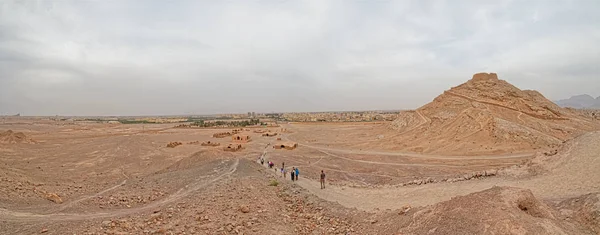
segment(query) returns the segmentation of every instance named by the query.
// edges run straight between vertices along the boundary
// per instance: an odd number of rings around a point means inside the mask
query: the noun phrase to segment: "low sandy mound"
[[[403,229],[401,234],[591,234],[587,229],[576,223],[565,222],[558,212],[535,198],[530,190],[506,187],[495,187],[484,191],[454,198],[450,200],[426,207],[414,213],[411,224]]]
[[[9,130],[4,132],[0,132],[0,143],[8,144],[25,143],[34,143],[34,141],[27,137],[24,133],[20,132],[14,132],[11,130]]]
[[[419,152],[443,154],[466,152],[474,154],[494,154],[527,151],[551,147],[561,144],[565,141],[588,131],[600,129],[600,123],[569,109],[562,108],[548,100],[537,91],[521,90],[505,81],[498,79],[496,74],[479,73],[474,75],[472,79],[462,85],[452,88],[436,98],[431,103],[427,104],[413,112],[401,112],[398,119],[392,123],[391,127],[403,133],[394,140],[400,149]]]

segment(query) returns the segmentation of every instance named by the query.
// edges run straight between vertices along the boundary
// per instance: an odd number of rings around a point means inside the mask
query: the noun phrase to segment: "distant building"
[[[277,143],[273,145],[273,148],[276,149],[280,149],[293,150],[297,148],[298,144],[296,143],[287,142],[285,143]]]
[[[222,132],[220,133],[214,133],[213,136],[215,138],[223,138],[229,136],[230,136],[233,134],[229,132]]]
[[[236,135],[232,136],[232,141],[237,142],[243,142],[241,143],[249,142],[251,140],[250,136],[246,135]]]
[[[240,150],[244,147],[242,145],[238,144],[229,144],[228,146],[224,147],[224,149],[222,150],[226,151],[235,152]]]

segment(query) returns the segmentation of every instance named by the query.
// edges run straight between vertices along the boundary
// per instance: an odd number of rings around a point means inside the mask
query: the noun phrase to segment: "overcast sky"
[[[140,115],[305,111],[411,109],[429,102],[443,91],[466,81],[476,72],[497,72],[499,77],[523,89],[534,89],[555,100],[586,93],[596,97],[600,95],[600,0],[485,1],[384,0],[302,1],[127,1],[119,0],[97,1],[21,1],[1,0],[0,5],[0,114],[47,115]]]

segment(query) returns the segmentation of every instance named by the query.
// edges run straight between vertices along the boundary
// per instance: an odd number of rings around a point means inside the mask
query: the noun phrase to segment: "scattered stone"
[[[240,207],[240,211],[244,213],[248,213],[250,212],[250,208],[249,210],[248,206],[244,206],[246,205]]]
[[[412,208],[410,205],[406,205],[402,207],[398,213],[399,215],[403,215],[409,212]]]
[[[103,228],[104,227],[110,227],[110,226],[112,222],[110,221],[103,221],[101,223]]]
[[[44,196],[46,199],[58,204],[60,204],[64,201],[56,194],[52,193],[46,193]]]

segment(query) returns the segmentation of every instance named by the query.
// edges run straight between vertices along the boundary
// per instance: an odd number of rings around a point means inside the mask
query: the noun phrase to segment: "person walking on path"
[[[295,169],[295,179],[297,182],[299,174],[299,170],[297,166]]]
[[[290,173],[291,179],[293,182],[295,178],[295,170],[294,167]]]
[[[323,170],[322,169],[320,177],[321,189],[324,189],[325,187],[325,178],[326,176]]]

